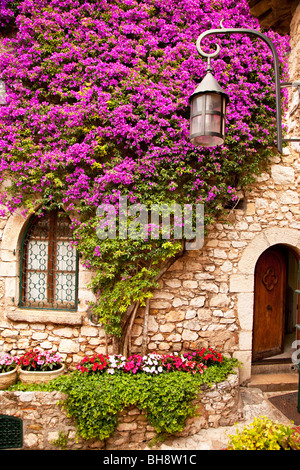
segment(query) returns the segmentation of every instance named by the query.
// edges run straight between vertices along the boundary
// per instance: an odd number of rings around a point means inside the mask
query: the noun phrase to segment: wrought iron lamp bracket
[[[277,137],[277,148],[280,153],[283,153],[282,144],[283,141],[292,141],[299,142],[300,138],[295,138],[283,139],[282,134],[281,102],[280,91],[281,88],[287,86],[300,86],[300,82],[294,82],[290,83],[286,82],[280,83],[279,63],[278,54],[272,41],[265,35],[259,31],[245,28],[225,28],[223,25],[224,19],[222,19],[220,23],[220,29],[211,29],[204,32],[197,38],[196,46],[198,53],[202,56],[208,58],[208,67],[210,67],[210,59],[215,58],[220,54],[220,45],[215,43],[215,48],[214,52],[208,53],[204,51],[201,46],[202,41],[208,36],[214,35],[235,34],[244,34],[257,37],[263,40],[269,47],[272,53],[275,81],[276,103],[276,115]]]

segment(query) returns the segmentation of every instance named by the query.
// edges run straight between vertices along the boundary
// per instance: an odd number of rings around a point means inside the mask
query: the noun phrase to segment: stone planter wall
[[[239,192],[240,203],[226,215],[226,219],[210,227],[202,250],[188,252],[166,272],[151,300],[147,340],[148,352],[183,352],[210,346],[227,355],[237,357],[244,365],[241,375],[241,383],[247,383],[251,376],[253,320],[254,282],[255,265],[260,255],[269,247],[278,244],[287,246],[296,256],[300,257],[300,209],[299,205],[300,183],[300,143],[287,147],[282,155],[275,155],[270,165],[246,193]],[[90,324],[86,310],[86,301],[93,299],[91,292],[87,287],[92,275],[80,264],[78,289],[79,305],[77,312],[32,311],[18,308],[20,244],[26,221],[18,210],[12,216],[0,217],[0,351],[19,355],[34,347],[57,351],[63,355],[63,359],[69,367],[74,366],[86,355],[105,352],[105,334],[103,330]],[[291,52],[289,60],[291,81],[299,80],[300,38],[300,4],[295,11],[291,25]],[[300,97],[298,88],[290,90],[289,112],[286,117],[290,137],[300,136]],[[132,353],[141,353],[144,313],[142,308],[137,315],[133,329]],[[110,343],[109,352],[113,352]]]
[[[57,440],[61,434],[67,437],[67,449],[72,450],[78,449],[87,450],[136,450],[145,448],[151,439],[157,434],[147,420],[145,412],[141,412],[134,406],[128,407],[120,414],[118,427],[112,437],[103,441],[77,439],[74,420],[66,416],[66,412],[58,405],[58,401],[64,398],[64,395],[58,392],[34,392],[0,391],[0,414],[18,417],[23,421],[23,450],[59,450],[53,442]],[[227,380],[211,387],[205,386],[196,403],[200,415],[188,419],[184,431],[175,437],[192,435],[204,428],[232,425],[238,420],[239,387],[238,382],[238,375],[231,374]]]

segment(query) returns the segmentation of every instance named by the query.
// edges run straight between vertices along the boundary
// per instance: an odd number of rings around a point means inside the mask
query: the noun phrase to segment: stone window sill
[[[65,311],[60,311],[24,309],[17,309],[7,313],[7,318],[13,321],[21,322],[36,323],[51,323],[63,325],[81,325],[83,321],[81,314],[77,312]]]

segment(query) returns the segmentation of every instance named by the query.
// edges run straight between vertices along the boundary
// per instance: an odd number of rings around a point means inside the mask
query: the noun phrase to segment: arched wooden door
[[[283,351],[285,309],[286,287],[286,262],[283,254],[279,247],[272,247],[264,252],[260,257],[257,263],[255,271],[254,310],[253,338],[252,359],[253,361],[279,354]]]

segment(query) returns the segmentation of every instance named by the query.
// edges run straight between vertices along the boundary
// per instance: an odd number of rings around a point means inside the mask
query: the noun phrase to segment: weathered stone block
[[[165,317],[166,319],[166,321],[177,322],[181,321],[184,319],[185,315],[185,313],[177,310],[171,310],[171,311],[167,313]]]
[[[230,298],[225,294],[217,294],[212,297],[210,301],[210,306],[213,307],[224,307],[228,306],[230,302]]]
[[[194,298],[193,298],[190,303],[191,306],[198,307],[203,307],[205,303],[206,298],[204,297],[206,296],[198,296]]]
[[[181,281],[177,279],[168,279],[170,280],[165,280],[165,284],[169,287],[173,288],[177,288],[181,287]]]
[[[184,328],[189,330],[198,331],[200,330],[200,326],[199,321],[195,320],[188,320],[183,322],[183,326]]]
[[[187,289],[196,289],[198,286],[198,282],[196,281],[189,280],[191,281],[183,281],[183,287]]]
[[[196,341],[198,338],[198,334],[196,332],[187,330],[184,330],[182,335],[182,339],[185,341]]]
[[[240,325],[243,330],[252,330],[253,318],[253,305],[254,297],[253,293],[241,293],[243,294],[238,294],[238,316]]]
[[[297,192],[296,191],[288,190],[281,195],[280,202],[282,204],[298,204],[299,202],[299,196]]]
[[[295,177],[295,172],[293,168],[291,167],[284,166],[280,165],[272,165],[271,170],[271,175],[273,179],[275,184],[282,185],[288,185],[294,183]]]
[[[60,342],[58,350],[62,353],[78,353],[79,351],[79,344],[74,342],[73,340],[67,339],[62,339],[62,341]]]
[[[99,329],[98,327],[86,326],[82,326],[80,332],[81,330],[81,335],[84,336],[95,337],[99,335]]]
[[[233,273],[230,277],[230,292],[253,292],[254,288],[254,272],[252,275],[234,274]]]

